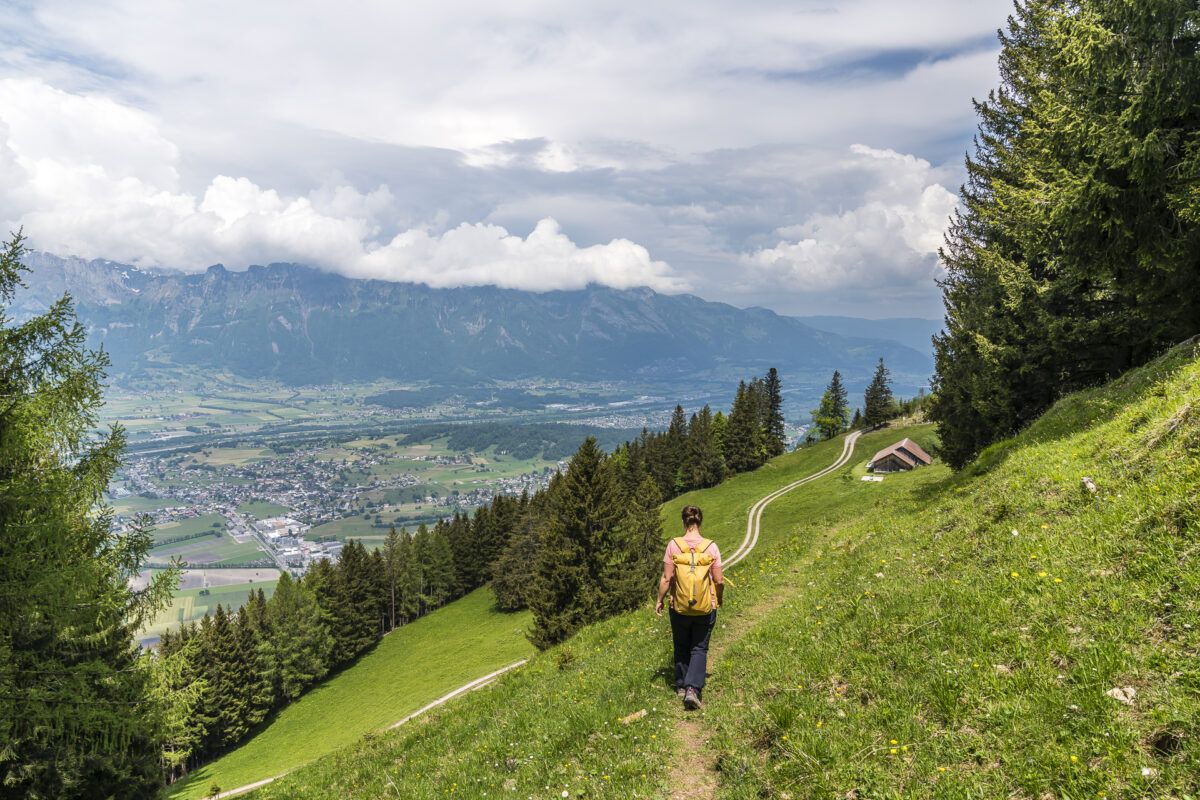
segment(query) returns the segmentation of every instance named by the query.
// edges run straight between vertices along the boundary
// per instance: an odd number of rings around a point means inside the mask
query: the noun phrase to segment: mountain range
[[[596,285],[573,291],[530,292],[492,287],[433,288],[420,284],[349,278],[296,264],[270,264],[233,272],[218,264],[201,273],[153,271],[104,260],[84,260],[31,251],[26,257],[28,287],[15,298],[9,314],[18,318],[39,312],[65,292],[70,294],[94,344],[102,344],[112,359],[114,377],[134,377],[146,368],[164,362],[304,385],[384,379],[465,386],[524,379],[702,381],[746,378],[774,366],[800,383],[827,382],[834,368],[842,371],[851,386],[868,378],[880,357],[884,359],[898,388],[924,386],[931,369],[930,355],[893,339],[852,336],[855,321],[837,317],[840,334],[761,308],[742,309],[688,295],[664,295],[645,288],[622,290]],[[878,321],[858,321],[873,335],[885,330]]]

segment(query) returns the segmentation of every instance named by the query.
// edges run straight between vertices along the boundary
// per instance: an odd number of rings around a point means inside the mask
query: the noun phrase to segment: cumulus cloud
[[[930,285],[941,270],[936,257],[947,223],[958,202],[957,196],[933,179],[934,171],[928,161],[892,151],[854,145],[845,169],[872,177],[860,205],[838,213],[817,213],[799,224],[778,229],[779,244],[744,255],[740,262],[761,279],[774,281],[783,287],[821,292],[846,287],[860,287],[867,293],[924,282]]]
[[[35,81],[2,81],[0,97],[20,95],[22,112],[14,114],[0,101],[0,174],[7,179],[9,225],[25,225],[34,245],[53,252],[189,270],[220,261],[235,268],[254,263],[293,260],[356,276],[451,286],[490,284],[536,291],[582,287],[592,282],[623,288],[644,284],[663,291],[678,291],[688,286],[665,262],[652,259],[645,247],[623,238],[585,247],[577,246],[552,218],[541,219],[525,239],[496,224],[463,224],[439,234],[420,229],[388,230],[388,223],[396,217],[395,199],[386,185],[365,193],[346,185],[320,188],[304,196],[288,196],[243,177],[217,175],[199,197],[176,189],[178,150],[158,134],[152,118],[106,99],[71,95]],[[48,147],[45,142],[78,135],[73,128],[84,123],[93,140],[89,146]]]

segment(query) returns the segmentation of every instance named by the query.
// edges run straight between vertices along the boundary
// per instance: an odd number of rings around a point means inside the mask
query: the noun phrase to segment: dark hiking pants
[[[707,654],[711,632],[715,624],[717,613],[714,609],[709,615],[683,615],[671,608],[670,612],[675,666],[675,687],[692,688],[700,692],[705,685]]]

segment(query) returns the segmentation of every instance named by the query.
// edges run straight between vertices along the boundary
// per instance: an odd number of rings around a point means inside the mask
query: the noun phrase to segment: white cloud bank
[[[58,253],[194,271],[220,261],[233,268],[275,261],[298,261],[353,276],[428,283],[432,286],[491,285],[537,291],[578,288],[594,282],[620,288],[644,285],[663,291],[679,291],[689,287],[665,262],[653,260],[645,247],[621,238],[588,247],[577,246],[551,217],[543,218],[524,239],[495,224],[463,224],[439,234],[416,228],[394,233],[399,213],[387,185],[366,194],[344,185],[290,197],[241,177],[215,176],[200,196],[178,189],[178,149],[160,133],[154,117],[102,97],[66,93],[33,79],[0,80],[0,176],[6,181],[0,216],[12,228],[24,226],[35,247]]]
[[[935,180],[935,171],[927,161],[892,151],[852,145],[852,157],[846,165],[847,172],[865,172],[872,176],[860,205],[848,211],[813,215],[802,223],[776,230],[782,242],[743,256],[740,262],[760,279],[774,281],[783,288],[819,291],[858,287],[868,294],[876,294],[891,287],[905,287],[930,282],[943,272],[935,255],[957,202],[957,196]]]

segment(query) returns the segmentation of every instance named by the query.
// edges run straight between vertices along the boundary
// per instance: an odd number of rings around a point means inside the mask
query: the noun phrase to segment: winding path
[[[722,563],[727,567],[731,567],[743,559],[751,552],[758,542],[763,511],[771,502],[794,489],[825,476],[848,463],[852,457],[855,444],[862,432],[854,431],[846,436],[840,456],[834,463],[824,469],[779,488],[760,499],[752,506],[749,512],[746,535],[738,549]],[[389,726],[387,730],[398,727],[421,714],[460,695],[486,685],[502,674],[526,663],[526,658],[474,680],[456,689]],[[227,798],[253,790],[274,781],[280,775],[220,793],[216,798]]]
[[[855,444],[862,431],[854,431],[847,435],[844,441],[843,450],[838,459],[829,467],[780,488],[763,497],[750,509],[746,535],[739,548],[722,563],[727,567],[733,566],[748,555],[758,543],[762,513],[769,504],[779,497],[802,485],[825,476],[848,463],[852,457]]]

